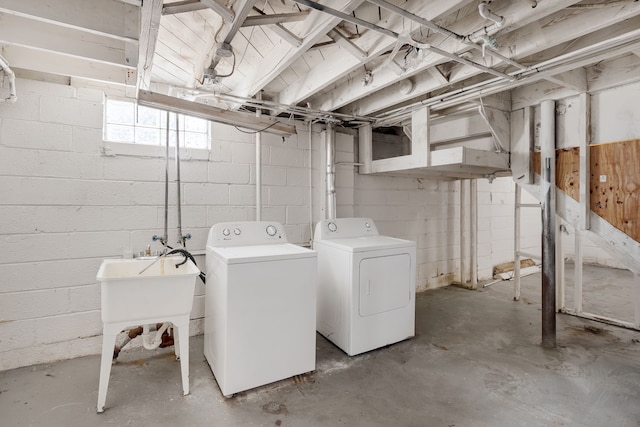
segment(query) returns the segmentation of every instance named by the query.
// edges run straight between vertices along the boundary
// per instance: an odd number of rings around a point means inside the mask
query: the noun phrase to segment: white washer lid
[[[280,260],[316,257],[318,252],[290,243],[281,243],[279,244],[255,245],[220,247],[216,247],[207,245],[207,252],[219,258],[227,264],[234,264]]]
[[[318,240],[314,241],[314,244],[323,244],[347,251],[354,252],[400,248],[407,248],[416,247],[416,242],[408,240],[400,239],[388,236],[383,236],[377,235],[375,236],[367,236],[346,238]]]

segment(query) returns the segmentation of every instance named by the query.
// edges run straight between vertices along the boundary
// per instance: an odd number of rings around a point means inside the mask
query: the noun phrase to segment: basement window
[[[166,129],[167,111],[139,105],[132,101],[105,98],[104,141],[145,145],[164,146],[166,142]],[[186,148],[209,149],[210,127],[207,120],[177,113],[181,145]],[[175,146],[175,139],[176,113],[169,113],[169,137],[170,145]]]

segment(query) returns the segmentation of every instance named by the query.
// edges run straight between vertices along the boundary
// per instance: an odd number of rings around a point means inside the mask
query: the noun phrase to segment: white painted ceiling
[[[505,19],[500,28],[479,14],[479,0],[320,0],[324,7],[340,12],[336,17],[315,2],[283,0],[43,0],[0,0],[0,53],[17,75],[50,76],[128,87],[131,95],[142,89],[227,109],[254,110],[255,103],[246,99],[261,96],[272,115],[293,115],[320,118],[332,113],[345,120],[375,119],[398,120],[417,103],[431,105],[434,110],[454,107],[463,102],[478,102],[481,96],[500,94],[514,108],[543,97],[597,90],[604,74],[613,74],[605,79],[612,82],[639,79],[637,55],[640,51],[640,1],[565,0],[494,0],[487,3],[489,10]],[[233,53],[229,56],[216,56],[216,52],[230,53],[219,47],[227,41]]]

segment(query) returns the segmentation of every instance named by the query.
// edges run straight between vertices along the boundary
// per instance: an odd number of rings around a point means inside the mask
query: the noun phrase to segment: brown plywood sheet
[[[591,210],[636,241],[640,241],[640,139],[595,145],[591,146],[591,159],[590,163],[591,173],[590,183],[591,201]]]
[[[556,186],[568,195],[579,202],[579,177],[580,151],[578,146],[572,148],[556,150]],[[539,175],[541,175],[541,156],[540,152],[533,152],[533,170]]]
[[[593,145],[590,146],[590,209],[618,229],[631,237],[636,241],[640,241],[640,139]],[[575,200],[579,201],[579,170],[580,152],[578,147],[556,150],[556,186]],[[534,152],[532,162],[534,171],[540,175],[541,167],[540,152]]]

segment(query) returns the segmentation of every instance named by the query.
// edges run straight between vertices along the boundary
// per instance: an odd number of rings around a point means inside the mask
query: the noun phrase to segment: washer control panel
[[[228,246],[251,245],[278,243],[287,243],[287,238],[283,226],[279,222],[256,221],[248,221],[246,222],[222,223],[215,224],[210,230],[208,238],[207,245],[212,246]]]
[[[314,234],[314,240],[345,238],[379,235],[376,225],[373,220],[369,218],[337,218],[320,221],[316,226]]]

